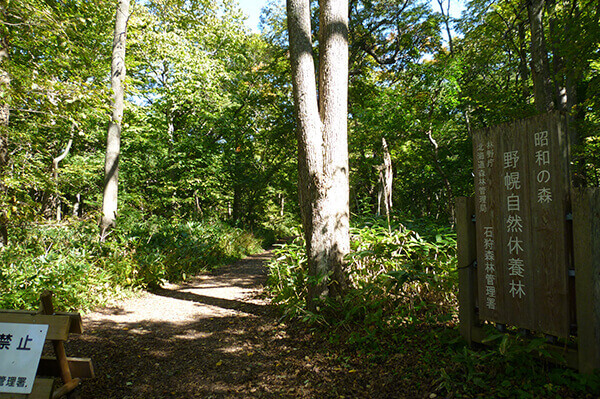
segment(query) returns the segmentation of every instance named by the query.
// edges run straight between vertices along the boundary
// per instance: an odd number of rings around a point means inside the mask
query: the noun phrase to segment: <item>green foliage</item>
[[[268,285],[274,302],[277,304],[282,305],[284,312],[287,316],[294,317],[305,311],[305,299],[308,293],[308,274],[304,240],[301,236],[291,242],[280,245],[273,251],[274,255],[273,260],[268,264],[269,272],[269,281]]]
[[[167,281],[177,282],[224,263],[229,262],[260,250],[260,241],[249,233],[216,221],[190,222],[152,218],[143,221],[140,214],[130,214],[131,220],[112,231],[112,238],[103,243],[98,242],[98,228],[95,222],[87,221],[50,225],[33,225],[12,231],[14,237],[9,246],[0,251],[0,264],[7,265],[0,270],[0,308],[35,309],[41,292],[47,289],[54,291],[57,305],[59,309],[88,309],[104,303],[133,288],[155,286]]]
[[[436,391],[444,395],[455,395],[459,397],[472,397],[482,395],[490,397],[571,397],[574,393],[578,395],[592,395],[597,396],[600,392],[600,373],[589,376],[582,375],[573,370],[553,365],[552,361],[564,361],[561,355],[550,351],[544,338],[525,338],[520,335],[510,336],[506,334],[499,334],[491,329],[487,331],[488,337],[484,340],[489,346],[484,349],[475,350],[467,347],[462,339],[456,338],[445,343],[451,360],[445,367],[441,368],[439,377],[436,381]]]
[[[305,301],[309,283],[303,242],[300,238],[277,249],[273,260],[269,266],[269,286],[274,302],[282,308],[283,317],[301,319],[315,330],[328,336],[331,342],[346,346],[349,350],[375,362],[392,359],[396,356],[411,356],[415,364],[416,372],[436,375],[429,388],[439,397],[557,397],[596,397],[600,392],[600,373],[587,377],[549,362],[563,359],[560,354],[550,351],[544,338],[525,339],[520,335],[499,334],[494,330],[488,329],[487,348],[471,349],[458,334],[456,314],[456,239],[454,233],[422,219],[388,228],[381,219],[362,219],[363,225],[352,229],[352,251],[348,258],[350,282],[348,291],[343,297],[320,303],[316,312],[308,311]]]
[[[375,331],[427,319],[447,319],[454,312],[456,280],[455,234],[443,229],[425,238],[415,231],[400,225],[388,229],[379,218],[365,221],[366,226],[352,229],[352,251],[348,258],[349,289],[347,294],[338,300],[320,304],[320,315],[312,314],[306,308],[306,296],[309,284],[303,242],[301,237],[275,251],[275,259],[270,264],[270,287],[275,303],[280,304],[288,317],[301,316],[306,320],[320,321],[341,328],[351,329],[358,325],[368,337],[375,337]]]
[[[380,220],[375,219],[365,227],[352,229],[353,242],[348,267],[352,287],[362,290],[366,289],[369,294],[362,297],[382,301],[383,313],[393,313],[398,322],[413,321],[424,316],[441,315],[451,312],[455,301],[453,293],[456,286],[456,246],[455,233],[442,229],[426,238],[400,224],[389,228],[385,227]]]

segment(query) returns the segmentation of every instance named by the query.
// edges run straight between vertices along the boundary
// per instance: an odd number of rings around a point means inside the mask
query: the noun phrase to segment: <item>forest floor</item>
[[[264,263],[272,256],[268,250],[178,285],[170,284],[84,316],[85,333],[66,344],[69,355],[92,358],[96,375],[95,379],[84,381],[81,390],[82,398],[274,398],[434,398],[432,378],[418,366],[420,353],[408,351],[379,360],[369,359],[351,349],[329,342],[326,336],[315,334],[299,323],[282,323],[277,308],[269,303],[263,290],[267,278]]]

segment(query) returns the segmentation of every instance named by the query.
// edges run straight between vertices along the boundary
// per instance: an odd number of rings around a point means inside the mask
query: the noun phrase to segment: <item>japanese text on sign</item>
[[[507,206],[507,214],[505,222],[506,231],[509,235],[507,244],[509,257],[508,259],[509,281],[509,294],[514,298],[521,298],[526,295],[525,286],[523,281],[525,268],[523,253],[525,252],[524,241],[522,235],[521,199],[522,195],[520,171],[516,171],[520,159],[519,150],[505,151],[503,155],[504,165],[504,184],[507,194],[506,202]]]
[[[48,325],[21,324],[10,323],[0,323],[0,393],[11,393],[30,394],[32,389],[38,365],[46,335],[48,329]]]
[[[474,182],[475,196],[474,206],[477,262],[476,273],[479,320],[506,324],[562,337],[569,337],[573,319],[570,280],[567,271],[572,268],[569,242],[570,184],[569,137],[566,115],[556,112],[479,130],[473,133]]]
[[[537,173],[536,180],[539,185],[537,192],[537,202],[543,204],[552,202],[552,192],[549,183],[551,176],[549,169],[550,163],[550,154],[548,140],[548,131],[535,132],[534,139],[536,163],[542,169]]]
[[[485,146],[481,143],[477,148],[477,162],[478,176],[475,177],[478,182],[479,192],[479,211],[484,213],[488,211],[488,200],[487,185],[489,176],[486,176],[486,168],[490,168],[494,164],[495,151],[493,143],[487,142]]]

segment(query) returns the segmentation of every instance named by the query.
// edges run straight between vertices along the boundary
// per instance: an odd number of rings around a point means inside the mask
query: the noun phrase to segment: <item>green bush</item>
[[[304,243],[301,238],[276,250],[274,259],[269,265],[270,272],[269,285],[275,303],[280,304],[287,316],[301,316],[306,320],[312,320],[341,325],[360,323],[371,331],[374,326],[384,327],[395,324],[410,322],[423,317],[448,318],[455,312],[456,272],[456,235],[448,229],[430,230],[426,237],[401,225],[391,228],[385,227],[382,219],[370,219],[363,222],[363,226],[351,229],[351,252],[348,257],[348,272],[350,288],[346,295],[340,300],[323,304],[319,315],[307,312],[306,299],[308,280]]]
[[[98,227],[94,221],[74,222],[50,225],[37,225],[11,230],[12,238],[10,245],[0,250],[0,264],[5,265],[0,270],[0,308],[33,309],[37,308],[39,295],[46,289],[54,290],[57,309],[90,309],[134,288],[160,285],[164,281],[180,281],[200,272],[260,250],[260,240],[249,233],[217,221],[189,222],[162,219],[153,217],[148,220],[134,216],[124,218],[103,243],[98,242]]]

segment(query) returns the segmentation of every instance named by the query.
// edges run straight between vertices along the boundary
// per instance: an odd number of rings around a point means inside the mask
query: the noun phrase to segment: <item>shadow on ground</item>
[[[221,287],[228,284],[246,288],[262,284],[265,278],[264,269],[260,266],[265,257],[254,257],[224,268],[214,274],[217,279],[200,277],[198,281],[183,286],[179,289],[159,289],[152,293],[165,298],[172,298],[202,306],[218,307],[241,312],[233,315],[201,318],[192,321],[174,322],[138,319],[134,322],[116,322],[105,319],[86,323],[87,332],[68,343],[67,351],[71,356],[92,357],[97,377],[82,384],[82,398],[284,398],[362,398],[423,397],[423,389],[412,390],[410,379],[402,376],[402,369],[410,366],[413,360],[406,356],[399,355],[391,360],[395,365],[364,362],[357,353],[341,353],[339,348],[299,327],[280,323],[278,311],[268,303],[246,299],[227,299],[191,293],[187,290],[205,282],[204,287]],[[101,314],[126,313],[123,309],[104,310]]]

